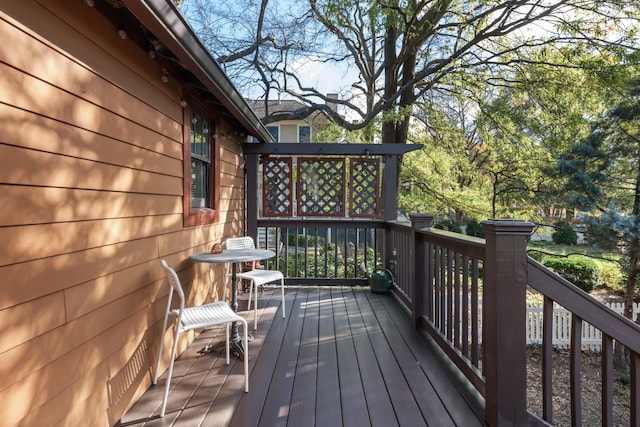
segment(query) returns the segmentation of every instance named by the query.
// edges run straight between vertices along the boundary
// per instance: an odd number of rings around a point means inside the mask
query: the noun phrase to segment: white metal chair
[[[164,342],[164,334],[167,327],[169,314],[177,317],[170,361],[160,416],[163,417],[165,413],[179,334],[191,330],[226,324],[226,363],[229,364],[230,358],[229,328],[232,322],[241,322],[244,326],[244,334],[243,338],[245,353],[243,358],[244,362],[245,392],[249,392],[248,371],[248,328],[246,320],[234,312],[226,302],[220,301],[199,306],[185,307],[185,295],[176,272],[162,259],[161,264],[165,271],[170,287],[167,308],[165,313],[160,344],[154,376],[153,384],[157,383]],[[174,291],[177,295],[179,300],[179,308],[175,309],[171,308]]]
[[[255,268],[255,263],[250,263],[251,266],[249,271],[242,272],[238,272],[236,276],[239,279],[244,279],[251,282],[250,287],[248,306],[248,310],[251,310],[251,305],[252,295],[254,295],[254,329],[257,329],[257,305],[258,287],[273,282],[280,281],[282,301],[282,317],[286,318],[284,283],[284,277],[281,271],[275,270],[270,270]],[[225,249],[229,250],[248,249],[255,249],[255,244],[253,238],[249,236],[243,236],[245,237],[229,238],[225,241]],[[226,282],[225,280],[224,291],[224,295],[226,295]]]

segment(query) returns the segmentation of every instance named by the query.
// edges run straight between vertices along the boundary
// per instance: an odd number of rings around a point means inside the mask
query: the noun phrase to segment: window
[[[191,112],[191,119],[190,140],[191,146],[191,206],[194,208],[211,208],[211,193],[210,188],[211,176],[211,145],[209,132],[210,128],[209,123],[203,116],[196,112]]]
[[[298,141],[301,143],[309,143],[311,140],[311,133],[310,126],[299,126],[298,131]]]
[[[217,158],[213,136],[214,130],[211,119],[201,112],[193,109],[189,111],[185,110],[185,128],[184,133],[186,142],[184,149],[184,200],[183,204],[184,210],[184,223],[185,227],[193,226],[211,223],[216,220],[217,198],[216,180]]]
[[[266,126],[267,131],[272,135],[275,141],[275,142],[279,142],[279,127],[277,126]]]

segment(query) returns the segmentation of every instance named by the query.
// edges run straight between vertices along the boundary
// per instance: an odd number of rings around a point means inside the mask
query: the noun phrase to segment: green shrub
[[[289,246],[296,246],[302,248],[310,247],[315,246],[320,246],[324,245],[325,240],[324,238],[312,235],[296,234],[288,234],[288,238],[287,240]]]
[[[542,252],[535,250],[528,250],[527,254],[532,258],[537,261],[544,264],[544,259],[546,258],[546,254]]]
[[[466,230],[466,234],[470,236],[480,237],[481,238],[485,238],[485,235],[481,225],[477,220],[473,219],[467,225]]]
[[[597,285],[599,277],[599,271],[595,262],[589,259],[583,258],[549,258],[544,261],[544,265],[583,290],[589,293]]]
[[[577,244],[577,234],[570,224],[565,221],[559,221],[555,223],[555,228],[552,234],[552,239],[554,243],[559,244],[573,245]]]
[[[450,219],[445,219],[440,221],[433,226],[435,228],[444,230],[458,233],[462,233],[461,226],[454,221]]]
[[[599,285],[615,291],[619,291],[624,290],[624,276],[620,264],[614,261],[597,260],[596,263],[599,269]]]

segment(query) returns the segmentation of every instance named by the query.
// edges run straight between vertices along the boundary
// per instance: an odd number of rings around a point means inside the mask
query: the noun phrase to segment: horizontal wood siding
[[[244,232],[244,187],[240,133],[222,119],[216,124],[227,136],[217,141],[220,160],[220,223],[184,229],[183,227],[183,116],[180,101],[184,89],[172,76],[166,85],[161,80],[162,67],[127,39],[120,40],[112,24],[82,1],[63,2],[24,0],[3,3],[0,14],[0,74],[3,80],[0,95],[0,195],[0,276],[2,280],[0,307],[0,414],[0,425],[113,425],[150,385],[168,289],[158,259],[164,259],[178,270],[192,304],[218,299],[224,274],[222,266],[193,265],[186,260],[191,253],[208,250],[212,243]],[[184,334],[178,350],[182,351],[194,335]],[[162,358],[166,368],[169,347]],[[164,338],[170,342],[170,330]]]

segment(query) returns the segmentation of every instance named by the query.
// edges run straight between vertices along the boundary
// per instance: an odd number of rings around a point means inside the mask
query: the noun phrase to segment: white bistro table
[[[276,256],[275,252],[270,250],[249,248],[247,249],[225,250],[217,254],[206,252],[199,253],[189,256],[189,260],[193,262],[204,263],[231,263],[232,268],[231,283],[231,301],[230,305],[234,312],[237,312],[238,305],[237,300],[237,264],[241,263],[264,260]],[[237,322],[233,322],[230,340],[231,350],[241,358],[245,356],[241,338],[238,333],[238,329]],[[202,352],[209,352],[214,349],[208,348]]]

